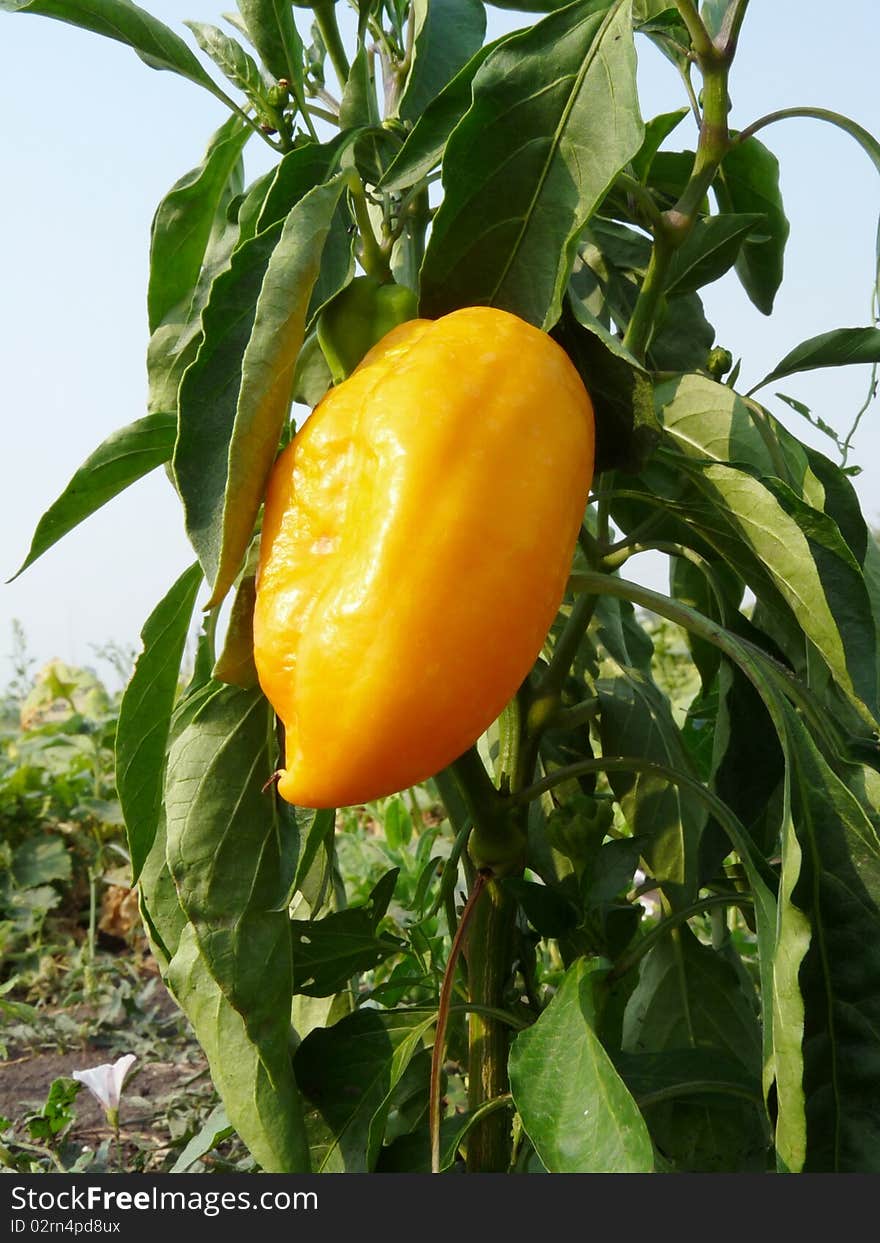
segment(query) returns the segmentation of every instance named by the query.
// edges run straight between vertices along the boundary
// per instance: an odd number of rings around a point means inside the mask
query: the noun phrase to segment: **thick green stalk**
[[[512,962],[516,904],[494,879],[486,887],[473,915],[465,952],[471,1001],[502,1010]],[[486,1103],[510,1091],[507,1068],[510,1033],[508,1025],[482,1011],[473,1011],[469,1018],[468,1105],[472,1112]],[[467,1143],[467,1170],[474,1173],[506,1172],[510,1161],[511,1143],[510,1118],[504,1110],[490,1114],[471,1131]]]
[[[644,361],[661,305],[667,274],[674,250],[667,240],[663,231],[659,227],[656,233],[648,268],[635,306],[623,339],[623,346],[637,359]]]
[[[491,1014],[504,1008],[504,994],[512,971],[516,904],[499,883],[500,876],[521,874],[525,864],[527,808],[497,791],[475,747],[450,766],[473,824],[469,852],[473,861],[487,879],[479,902],[471,908],[471,923],[464,952],[467,964],[469,1001],[481,1009],[472,1011],[469,1021],[468,1106],[472,1111],[509,1091],[507,1068],[510,1034],[508,1024]],[[469,1172],[496,1172],[508,1169],[511,1148],[510,1121],[505,1111],[489,1113],[472,1131],[467,1144]],[[511,763],[515,771],[519,765],[515,756]]]

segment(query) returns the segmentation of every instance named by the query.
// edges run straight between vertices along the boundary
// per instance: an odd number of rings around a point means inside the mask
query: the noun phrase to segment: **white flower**
[[[72,1072],[72,1078],[80,1082],[89,1090],[105,1111],[111,1123],[115,1125],[118,1117],[118,1110],[123,1084],[130,1067],[137,1059],[133,1053],[118,1058],[113,1064],[103,1064],[93,1068]]]

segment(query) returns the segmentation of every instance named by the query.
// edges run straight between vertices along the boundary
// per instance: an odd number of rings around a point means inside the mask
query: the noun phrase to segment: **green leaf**
[[[640,286],[650,258],[650,242],[645,236],[626,226],[595,216],[581,238],[580,262],[576,262],[570,285],[571,293],[591,315],[604,323],[612,319],[620,332],[624,332],[633,312]],[[714,330],[705,317],[699,295],[691,294],[671,298],[649,346],[648,363],[654,370],[691,371],[703,367],[714,339]],[[586,323],[583,313],[578,316]]]
[[[559,315],[580,232],[617,173],[637,151],[644,136],[635,87],[635,64],[629,0],[616,0],[610,4],[587,0],[551,15],[526,32],[508,39],[491,53],[474,78],[472,106],[450,137],[444,162],[444,200],[436,216],[422,272],[422,311],[434,318],[462,305],[487,304],[503,307],[540,326],[551,327]]]
[[[150,414],[112,433],[81,465],[63,492],[44,514],[37,525],[28,554],[13,578],[17,577],[40,556],[80,523],[129,486],[169,459],[174,448],[175,420],[173,414]]]
[[[789,232],[789,224],[785,213],[779,185],[779,162],[769,149],[754,137],[740,143],[734,143],[725,156],[714,186],[716,197],[723,212],[748,213],[760,212],[763,216],[762,237],[745,239],[736,260],[736,272],[752,303],[765,314],[771,314],[776,293],[782,281],[785,247]]]
[[[805,448],[776,421],[762,414],[761,408],[741,397],[729,387],[700,375],[686,375],[656,386],[655,397],[663,425],[680,449],[694,459],[711,459],[716,462],[745,464],[765,475],[775,475],[796,487],[806,499],[819,500],[819,494],[812,490],[808,477],[809,464]]]
[[[683,466],[704,496],[716,498],[712,518],[703,520],[702,531],[768,607],[786,610],[789,632],[802,631],[818,650],[841,689],[848,695],[869,724],[878,716],[876,628],[862,572],[832,520],[800,501],[789,487],[771,478],[762,480],[742,469],[716,464],[699,469],[688,464]],[[771,595],[778,592],[778,605]]]
[[[734,263],[749,234],[760,224],[762,217],[755,214],[731,214],[726,213],[699,220],[682,246],[675,253],[669,269],[665,292],[670,296],[691,293],[721,277]]]
[[[861,565],[843,538],[835,520],[817,507],[824,503],[825,490],[811,468],[803,447],[787,434],[775,435],[777,424],[762,429],[762,415],[723,386],[700,377],[685,377],[669,386],[661,386],[657,394],[665,427],[688,457],[680,467],[712,509],[702,505],[689,509],[694,527],[750,586],[788,635],[788,653],[794,661],[803,632],[818,649],[841,689],[855,699],[860,711],[878,712],[877,628]],[[742,460],[743,467],[727,465],[728,458]],[[791,480],[791,485],[773,477],[778,474]],[[810,497],[810,505],[800,498],[798,491]],[[719,459],[707,465],[705,458]]]
[[[632,833],[643,841],[642,850],[653,875],[675,903],[693,900],[696,880],[695,867],[699,842],[706,819],[705,805],[686,789],[650,774],[612,773],[609,778]],[[600,702],[599,731],[604,755],[640,755],[695,777],[693,766],[671,712],[668,700],[646,674],[634,668],[618,666],[614,677],[602,677],[595,686]]]
[[[353,976],[372,969],[386,958],[404,948],[404,943],[392,936],[375,933],[375,921],[369,907],[354,907],[325,916],[319,920],[291,920],[294,967],[294,993],[316,997],[331,996],[348,987]]]
[[[316,331],[312,330],[305,339],[297,359],[293,387],[293,401],[314,408],[332,385],[332,378],[325,357],[318,341]]]
[[[199,46],[221,70],[229,81],[256,103],[264,103],[267,89],[261,73],[255,61],[236,40],[217,27],[207,23],[188,20],[184,24],[191,30]]]
[[[789,352],[774,369],[748,392],[753,393],[770,382],[795,373],[819,368],[880,362],[880,329],[871,327],[837,329],[806,340]]]
[[[540,884],[515,877],[506,877],[501,882],[502,888],[511,894],[518,903],[529,922],[541,936],[557,938],[563,936],[578,923],[578,913],[571,903],[559,892],[548,885]]]
[[[190,302],[197,284],[216,215],[221,210],[243,147],[252,131],[234,115],[212,136],[202,162],[178,180],[159,205],[152,222],[148,303],[149,328],[151,333],[180,302]]]
[[[662,1100],[679,1097],[724,1095],[754,1100],[760,1107],[761,1101],[760,1079],[736,1057],[723,1055],[717,1048],[696,1048],[665,1050],[640,1053],[621,1053],[615,1057],[614,1064],[643,1110]]]
[[[164,974],[178,947],[187,919],[181,907],[166,856],[166,829],[164,807],[160,806],[153,844],[144,862],[138,883],[139,905],[152,950]],[[169,734],[169,744],[177,739],[206,700],[220,689],[216,683],[207,682],[200,686],[184,692],[173,712]]]
[[[243,575],[235,591],[222,650],[212,671],[212,678],[247,689],[257,686],[258,676],[254,660],[253,616],[256,598],[256,581],[254,573]]]
[[[661,938],[642,960],[638,985],[627,1006],[624,1023],[623,1048],[625,1052],[657,1051],[703,1047],[715,1049],[739,1063],[752,1073],[757,1085],[761,1064],[761,1040],[754,997],[742,992],[738,975],[719,953],[698,941],[687,925],[682,925]]]
[[[202,581],[201,568],[197,564],[184,572],[148,618],[141,633],[143,648],[121,702],[115,742],[116,785],[125,821],[133,884],[137,881],[145,861],[153,845],[160,816],[164,781],[165,757],[180,674],[181,663],[196,597]]]
[[[234,1132],[234,1128],[230,1125],[225,1106],[221,1103],[214,1108],[200,1129],[189,1141],[171,1168],[170,1173],[186,1173],[223,1140],[229,1138]]]
[[[142,917],[165,981],[191,1023],[209,1062],[212,1078],[228,1112],[229,1120],[262,1168],[268,1172],[305,1172],[309,1170],[308,1148],[303,1126],[302,1109],[286,1044],[290,994],[282,995],[289,978],[268,977],[264,983],[267,1007],[277,1006],[266,1028],[251,1037],[245,1019],[232,1005],[202,950],[194,925],[186,919],[166,857],[166,830],[164,814],[159,818],[154,845],[147,857],[138,886]],[[199,717],[217,697],[228,693],[216,683],[208,682],[182,699],[174,712],[171,729],[172,749],[199,729]],[[211,838],[211,824],[201,826],[205,838]],[[195,863],[192,869],[194,877],[206,870]],[[279,914],[285,925],[287,920],[285,903]],[[273,868],[272,851],[268,851],[267,868]],[[236,773],[225,774],[234,788]]]
[[[632,163],[634,175],[640,180],[644,182],[654,157],[665,139],[680,123],[688,113],[688,108],[683,108],[659,115],[645,124],[645,136],[639,150],[633,158]]]
[[[803,1000],[803,1089],[806,1117],[806,1142],[803,1167],[804,1171],[880,1173],[880,990],[880,911],[867,890],[864,878],[880,876],[880,840],[863,807],[827,765],[795,712],[786,707],[784,740],[790,767],[790,804],[783,864],[791,906],[809,921],[812,934],[796,980]],[[789,1154],[788,1166],[796,1165]]]
[[[152,332],[147,351],[147,365],[149,392],[148,407],[149,411],[178,411],[178,395],[182,376],[195,357],[202,338],[201,317],[217,275],[228,268],[233,250],[243,241],[252,223],[257,200],[261,202],[266,188],[262,178],[242,196],[243,167],[240,160],[233,165],[227,183],[219,187],[215,212],[195,283],[178,302],[169,308]],[[151,266],[161,273],[163,266],[163,255],[151,254]],[[162,252],[166,250],[165,238],[154,233],[154,243],[160,242]],[[172,235],[167,241],[173,245],[177,239]],[[190,223],[184,215],[184,228]]]
[[[173,71],[204,87],[227,103],[226,96],[212,81],[188,46],[169,28],[129,0],[0,0],[0,9],[46,16],[83,28],[128,45],[150,68]]]
[[[648,1173],[654,1169],[653,1149],[643,1117],[594,1032],[595,1017],[590,974],[587,962],[579,958],[568,970],[551,1002],[533,1026],[518,1034],[511,1049],[509,1068],[513,1097],[525,1129],[546,1169],[553,1173]]]
[[[588,309],[572,291],[552,335],[566,351],[581,375],[593,403],[596,424],[595,471],[618,468],[637,475],[659,441],[661,429],[655,413],[653,391],[649,377],[637,361]]]
[[[410,187],[426,176],[440,164],[448,138],[472,104],[472,88],[475,75],[488,56],[503,40],[496,40],[483,46],[447,84],[439,94],[429,103],[415,122],[403,145],[384,175],[380,184],[380,189],[395,192]]]
[[[416,23],[411,65],[400,99],[398,114],[403,121],[415,121],[477,51],[481,48],[486,30],[486,13],[482,0],[413,0],[409,21]]]
[[[551,12],[566,6],[566,0],[487,0],[492,7],[510,11],[522,12],[543,13]]]
[[[306,878],[316,859],[320,850],[332,837],[335,827],[335,811],[331,809],[316,810],[310,809],[296,809],[296,813],[301,845],[297,868],[290,893],[300,890],[305,883]]]
[[[69,881],[71,877],[71,857],[61,837],[33,837],[26,840],[17,847],[12,856],[11,873],[16,886],[23,889],[45,885],[52,881]]]
[[[186,371],[180,388],[180,425],[174,456],[174,470],[186,513],[188,533],[211,586],[210,606],[222,600],[237,574],[249,541],[292,396],[294,366],[304,335],[309,301],[320,270],[322,252],[345,182],[341,177],[309,190],[288,213],[283,225],[266,228],[234,253],[230,267],[214,283],[202,320],[204,338],[196,359]]]
[[[312,1140],[313,1167],[317,1173],[363,1173],[373,1171],[378,1158],[394,1090],[437,1016],[365,1009],[339,1020],[332,1027],[313,1030],[300,1045],[293,1060],[298,1084],[311,1107],[306,1119]]]
[[[167,827],[166,854],[183,910],[194,927],[202,956],[230,1003],[242,1014],[249,1034],[274,1065],[286,1056],[293,973],[286,899],[294,875],[299,836],[293,811],[264,786],[277,765],[273,712],[261,692],[224,685],[202,703],[170,747],[165,792]]]
[[[287,78],[292,83],[301,84],[303,73],[303,45],[296,27],[291,7],[287,0],[236,0],[249,36],[264,64],[275,79]]]
[[[360,44],[351,66],[349,76],[344,86],[339,113],[339,124],[342,129],[349,129],[379,125],[381,121],[379,113],[375,82],[371,70],[371,60],[364,45]]]
[[[186,923],[181,934],[179,945],[166,974],[166,981],[191,1023],[209,1063],[212,1079],[226,1108],[229,1120],[263,1170],[268,1173],[302,1173],[310,1171],[309,1153],[303,1125],[302,1107],[287,1048],[279,1058],[251,1038],[243,1018],[230,1004],[207,965],[192,924]],[[289,996],[281,1017],[289,1013]]]
[[[715,1097],[699,1103],[678,1099],[646,1113],[654,1142],[683,1170],[733,1171],[744,1168],[765,1168],[768,1136],[760,1101],[762,1046],[755,994],[742,991],[740,974],[719,953],[700,943],[686,925],[669,931],[642,960],[638,984],[627,1005],[623,1029],[623,1052],[629,1055],[670,1051],[703,1050],[719,1056],[719,1062],[739,1064],[746,1072],[750,1086],[749,1099]]]
[[[876,168],[880,173],[880,141],[866,129],[845,115],[826,109],[810,107],[797,107],[782,110],[771,115],[775,121],[799,117],[825,121],[837,127],[854,139],[862,148]],[[875,289],[880,281],[880,220],[878,220],[876,247],[876,258]]]

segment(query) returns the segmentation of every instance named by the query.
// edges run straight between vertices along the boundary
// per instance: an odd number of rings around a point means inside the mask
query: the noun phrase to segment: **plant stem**
[[[496,880],[492,880],[486,885],[483,898],[473,915],[466,953],[470,998],[482,1005],[502,1009],[512,959],[516,904]],[[473,1011],[469,1020],[468,1104],[471,1111],[478,1110],[488,1101],[506,1094],[509,1090],[507,1067],[509,1043],[509,1031],[506,1025],[484,1013]],[[470,1134],[467,1145],[467,1172],[506,1172],[510,1157],[510,1123],[504,1111],[487,1116]]]
[[[549,665],[542,679],[539,696],[553,696],[558,700],[586,630],[590,622],[599,597],[584,593],[576,599],[554,649]]]
[[[318,28],[334,69],[340,88],[344,87],[349,77],[350,67],[336,19],[334,0],[318,0],[312,6]]]
[[[431,1173],[439,1173],[441,1157],[440,1150],[440,1090],[446,1043],[446,1034],[453,986],[458,959],[461,952],[470,922],[486,883],[486,873],[479,872],[461,916],[451,947],[445,971],[438,1004],[438,1017],[431,1063],[429,1107],[429,1125],[431,1140]]]
[[[704,198],[730,145],[727,120],[729,108],[728,77],[733,50],[745,7],[736,16],[732,42],[722,50],[713,42],[692,0],[676,0],[676,7],[690,34],[694,54],[703,76],[703,104],[698,144],[690,178],[677,203],[654,223],[655,239],[647,272],[623,340],[624,346],[640,360],[644,360],[661,308],[665,283],[672,256],[688,237],[695,223]]]
[[[847,123],[842,127],[853,136],[862,135],[865,141],[863,144],[870,148],[876,141],[866,129],[837,112],[817,107],[803,106],[777,110],[763,116],[738,133],[733,141],[738,144],[746,141],[761,129],[768,125],[783,119],[802,118],[822,120],[840,127],[843,120]]]
[[[701,59],[713,56],[715,50],[708,32],[699,14],[697,6],[690,0],[674,0],[675,6],[688,30],[696,56]]]
[[[640,361],[644,361],[661,304],[667,273],[674,251],[667,239],[664,231],[657,230],[648,268],[623,340],[623,346]]]
[[[482,899],[473,912],[465,957],[468,969],[469,1001],[482,1009],[471,1013],[469,1024],[468,1097],[471,1111],[508,1091],[507,1065],[509,1027],[483,1009],[503,1010],[505,988],[512,972],[516,903],[497,881],[499,876],[521,873],[525,865],[527,807],[499,794],[474,746],[450,766],[474,826],[468,853],[486,878]],[[509,1166],[510,1126],[503,1111],[486,1117],[468,1138],[468,1172],[504,1172]],[[514,753],[508,762],[516,773],[522,765],[513,740]]]
[[[346,178],[361,241],[361,249],[360,260],[365,271],[382,282],[391,280],[392,276],[388,259],[376,238],[369,213],[365,190],[357,172],[351,171]]]

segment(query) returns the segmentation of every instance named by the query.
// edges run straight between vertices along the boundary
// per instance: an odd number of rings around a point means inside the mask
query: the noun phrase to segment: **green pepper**
[[[350,375],[370,349],[393,328],[417,315],[417,297],[408,287],[392,283],[382,283],[372,276],[365,275],[356,278],[327,304],[319,316],[317,327],[317,338],[330,370],[334,384],[340,383]]]

